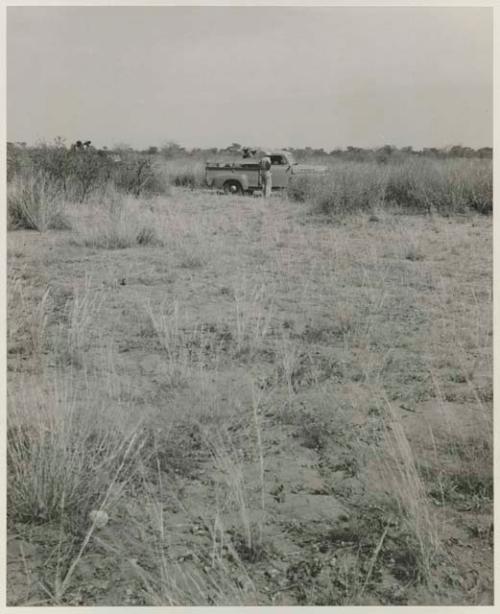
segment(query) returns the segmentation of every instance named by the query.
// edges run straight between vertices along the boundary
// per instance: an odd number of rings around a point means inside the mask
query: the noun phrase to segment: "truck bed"
[[[259,163],[254,161],[250,162],[241,161],[233,162],[212,162],[208,161],[206,164],[206,169],[209,170],[225,169],[229,169],[256,170],[261,169]]]

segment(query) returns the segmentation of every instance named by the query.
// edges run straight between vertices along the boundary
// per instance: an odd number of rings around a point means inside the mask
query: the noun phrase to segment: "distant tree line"
[[[301,147],[284,147],[278,148],[292,152],[297,160],[316,158],[333,158],[350,161],[373,161],[384,163],[400,158],[409,156],[445,159],[450,158],[476,158],[491,159],[493,154],[493,147],[484,147],[476,149],[460,145],[456,145],[440,148],[431,147],[418,150],[411,146],[401,147],[386,145],[378,148],[362,148],[348,145],[345,149],[337,148],[327,152],[324,148]],[[126,144],[117,144],[112,147],[104,147],[97,150],[91,145],[91,141],[79,141],[72,144],[69,149],[74,150],[91,149],[102,155],[114,155],[117,160],[120,155],[140,154],[148,156],[160,156],[168,160],[189,157],[197,159],[206,159],[219,155],[227,156],[242,155],[244,146],[235,142],[224,148],[211,147],[207,148],[186,148],[173,141],[169,141],[160,146],[150,146],[142,150],[137,150]],[[29,147],[24,143],[8,143],[8,148],[22,148],[35,149],[41,146]],[[63,140],[59,138],[54,141],[59,149],[65,148]],[[257,146],[247,146],[251,149],[259,149]]]
[[[419,150],[409,146],[399,148],[391,145],[385,145],[378,148],[364,148],[349,146],[344,149],[338,148],[328,151],[322,148],[303,147],[305,148],[287,147],[277,148],[289,151],[298,159],[321,158],[328,157],[354,161],[368,161],[375,160],[382,163],[387,162],[394,158],[405,156],[423,156],[443,159],[448,158],[482,158],[491,159],[494,151],[491,147],[474,148],[458,145],[440,148],[424,148]],[[197,148],[187,149],[174,142],[169,142],[161,147],[151,146],[139,153],[153,155],[161,155],[167,159],[183,157],[205,158],[216,155],[242,155],[244,146],[238,143],[234,143],[224,148],[213,147],[209,148]],[[259,149],[254,146],[245,146],[252,149]]]

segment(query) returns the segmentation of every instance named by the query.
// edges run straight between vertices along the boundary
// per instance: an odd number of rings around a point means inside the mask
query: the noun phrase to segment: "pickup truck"
[[[245,158],[234,162],[207,162],[205,169],[206,182],[209,187],[222,190],[227,194],[249,194],[262,189],[261,174],[259,158]],[[271,154],[272,191],[287,190],[291,176],[296,174],[325,172],[327,167],[301,165],[296,163],[291,153],[286,151],[278,151]]]

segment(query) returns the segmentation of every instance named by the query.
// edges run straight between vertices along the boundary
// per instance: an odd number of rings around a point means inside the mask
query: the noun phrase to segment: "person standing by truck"
[[[268,198],[271,194],[272,186],[272,177],[271,168],[272,164],[269,152],[265,152],[263,157],[261,158],[260,163],[261,180],[262,184],[263,196],[264,198]]]

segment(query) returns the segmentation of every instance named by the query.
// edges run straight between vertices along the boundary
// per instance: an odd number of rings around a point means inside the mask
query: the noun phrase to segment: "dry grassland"
[[[270,201],[175,189],[170,196],[137,199],[115,195],[63,207],[68,229],[8,233],[8,601],[10,605],[206,605],[493,604],[492,444],[492,218],[472,213],[445,217],[433,214],[414,216],[382,210],[326,220],[302,203],[275,196]]]

